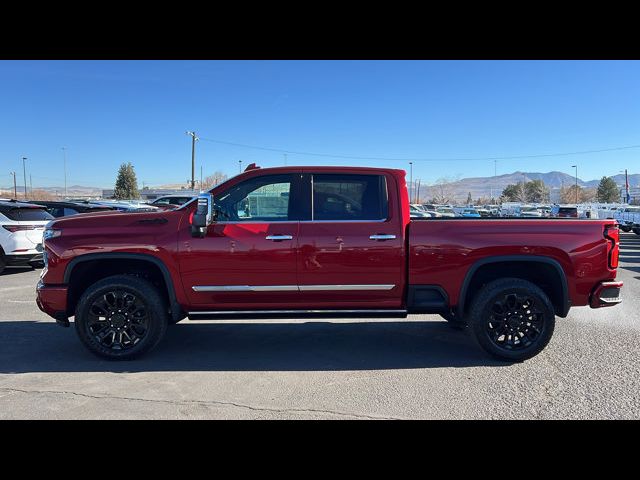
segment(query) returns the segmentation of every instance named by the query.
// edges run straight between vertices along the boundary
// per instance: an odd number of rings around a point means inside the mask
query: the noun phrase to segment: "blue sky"
[[[196,150],[196,178],[203,164],[205,176],[218,169],[230,175],[238,172],[238,160],[267,167],[285,164],[282,153],[216,143],[207,139],[294,151],[365,157],[399,158],[403,160],[355,160],[288,154],[288,165],[366,165],[409,169],[408,159],[486,158],[560,153],[640,145],[640,61],[0,61],[0,186],[11,185],[10,171],[16,171],[21,184],[23,155],[27,157],[27,175],[32,174],[34,186],[63,186],[63,146],[67,146],[68,185],[112,187],[119,164],[132,161],[141,186],[185,182],[191,176],[190,139],[184,132],[192,129],[201,137]],[[628,168],[630,173],[640,173],[640,147],[622,150],[569,156],[498,160],[498,174],[519,170],[544,172],[558,170],[573,175],[572,165],[579,164],[579,178],[590,180]],[[426,184],[442,177],[492,176],[494,160],[414,161],[413,176]]]

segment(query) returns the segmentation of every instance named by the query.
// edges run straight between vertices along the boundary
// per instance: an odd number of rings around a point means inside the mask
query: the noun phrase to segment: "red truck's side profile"
[[[281,167],[249,169],[174,211],[89,214],[52,221],[45,232],[45,267],[37,287],[37,306],[66,327],[72,315],[79,338],[94,354],[113,359],[129,359],[148,351],[160,341],[168,325],[184,319],[303,316],[318,315],[331,317],[368,316],[406,317],[408,313],[438,313],[457,327],[467,327],[482,348],[495,357],[518,362],[538,354],[549,343],[557,317],[566,317],[571,306],[607,307],[619,304],[622,282],[615,281],[619,247],[618,228],[614,220],[451,218],[411,219],[404,170],[348,167]]]

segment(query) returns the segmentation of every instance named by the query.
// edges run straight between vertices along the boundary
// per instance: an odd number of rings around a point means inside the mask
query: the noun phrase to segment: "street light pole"
[[[412,203],[413,186],[412,173],[412,166],[413,162],[409,161],[410,167],[410,175],[409,194],[409,202]]]
[[[242,160],[237,161],[239,162],[239,173],[242,173]]]
[[[24,188],[24,195],[25,201],[27,198],[27,192],[26,173],[26,166],[25,162],[27,159],[27,157],[22,157],[23,163],[23,168]]]
[[[577,175],[578,169],[577,165],[574,165],[571,167],[575,168],[575,183],[576,201],[576,206],[578,206],[578,177]]]

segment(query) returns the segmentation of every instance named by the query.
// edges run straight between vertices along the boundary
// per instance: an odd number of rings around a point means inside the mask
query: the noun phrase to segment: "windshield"
[[[9,219],[15,221],[47,221],[55,218],[47,212],[44,208],[30,207],[0,207],[0,212]]]

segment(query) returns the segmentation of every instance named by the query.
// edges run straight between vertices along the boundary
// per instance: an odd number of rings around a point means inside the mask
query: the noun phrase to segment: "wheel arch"
[[[467,272],[461,287],[455,315],[463,319],[466,309],[471,303],[475,295],[483,283],[503,277],[513,277],[531,281],[536,284],[542,274],[550,283],[543,285],[539,285],[552,302],[556,314],[562,318],[566,317],[571,306],[566,273],[558,261],[552,258],[542,256],[522,255],[509,255],[505,256],[494,256],[481,259],[474,263]],[[496,274],[497,269],[511,267],[508,274]]]
[[[108,253],[93,253],[81,255],[74,258],[69,262],[65,269],[63,280],[65,284],[69,285],[70,291],[72,288],[73,273],[78,271],[78,266],[91,262],[101,263],[107,261],[111,262],[123,260],[129,263],[144,264],[154,267],[159,271],[164,283],[164,288],[161,288],[161,294],[166,296],[170,308],[172,320],[177,321],[185,316],[184,313],[177,300],[174,283],[170,273],[163,261],[156,257],[148,254],[107,252]]]

